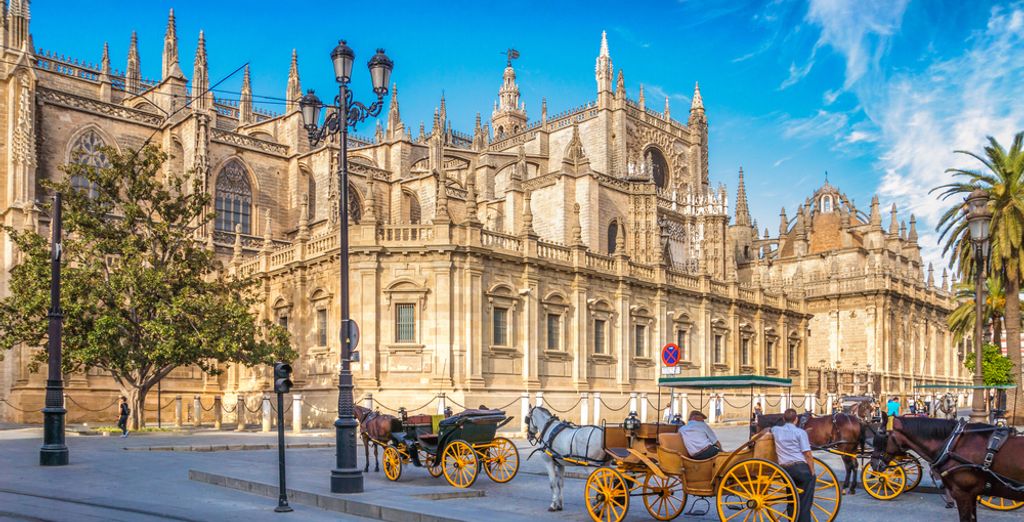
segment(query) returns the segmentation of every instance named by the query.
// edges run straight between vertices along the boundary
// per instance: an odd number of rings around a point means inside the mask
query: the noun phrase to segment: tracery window
[[[647,150],[650,160],[649,165],[651,169],[651,178],[658,188],[664,188],[668,179],[669,170],[667,161],[661,151],[657,147],[652,147]]]
[[[362,207],[361,199],[354,185],[349,184],[348,193],[348,209],[349,219],[352,223],[357,224],[361,221]]]
[[[110,162],[101,149],[107,145],[96,131],[90,129],[79,136],[73,144],[71,162],[76,164],[88,166],[97,169],[110,168]],[[75,175],[70,179],[73,189],[85,191],[90,198],[95,198],[98,194],[96,185],[80,175]]]
[[[215,230],[233,232],[236,224],[241,225],[241,234],[251,234],[252,194],[252,189],[246,169],[238,160],[232,160],[222,168],[217,177],[215,187],[215,209],[216,213],[215,224]]]

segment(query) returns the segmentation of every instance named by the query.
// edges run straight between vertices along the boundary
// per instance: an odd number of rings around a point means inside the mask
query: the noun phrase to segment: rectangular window
[[[278,324],[283,328],[286,330],[288,329],[288,316],[284,315],[278,317]]]
[[[724,362],[723,357],[723,336],[720,334],[715,334],[713,340],[713,356],[715,364],[721,364]]]
[[[775,368],[774,353],[775,341],[767,341],[766,346],[766,367],[771,368]]]
[[[646,355],[645,344],[646,326],[638,324],[634,328],[634,342],[635,352],[634,350],[635,357],[643,357]]]
[[[687,335],[687,330],[679,329],[677,332],[677,344],[680,350],[680,361],[690,361],[688,350]]]
[[[318,309],[316,312],[316,321],[318,345],[322,347],[327,346],[327,309]]]
[[[496,346],[508,346],[508,308],[494,307],[492,317],[492,344]]]
[[[410,343],[415,342],[415,304],[396,304],[395,329],[395,341],[401,343]]]
[[[750,366],[750,339],[745,337],[741,339],[741,364],[744,366]]]
[[[561,316],[556,314],[547,314],[547,349],[553,351],[561,349]]]
[[[796,355],[797,347],[797,343],[791,342],[788,347],[787,362],[787,366],[790,370],[795,368]]]
[[[595,319],[594,324],[594,353],[601,354],[605,353],[605,348],[606,320]]]

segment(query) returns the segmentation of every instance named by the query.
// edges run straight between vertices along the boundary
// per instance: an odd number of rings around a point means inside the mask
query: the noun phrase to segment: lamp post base
[[[66,446],[51,447],[43,446],[40,450],[40,466],[63,466],[69,464],[69,452]]]
[[[335,422],[336,432],[336,447],[337,457],[336,468],[331,471],[331,492],[336,493],[348,494],[355,493],[362,493],[364,490],[362,470],[358,467],[356,452],[356,433],[358,424],[354,417],[340,418]]]
[[[65,409],[60,407],[54,408],[47,407],[43,409],[44,419],[44,443],[40,449],[40,466],[62,466],[69,464],[69,451],[65,443],[64,424]]]
[[[344,494],[361,493],[364,491],[363,482],[363,476],[361,470],[357,468],[349,469],[334,469],[331,473],[331,492]]]

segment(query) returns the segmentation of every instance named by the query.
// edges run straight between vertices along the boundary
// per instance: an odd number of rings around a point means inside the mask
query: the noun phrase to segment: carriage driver
[[[798,414],[795,409],[789,408],[784,412],[783,417],[785,423],[781,426],[772,428],[772,433],[774,440],[779,463],[792,478],[796,487],[803,491],[799,495],[799,519],[795,522],[808,522],[812,520],[811,509],[814,498],[814,493],[816,478],[814,471],[814,463],[808,435],[806,431],[797,427]]]
[[[705,422],[706,416],[698,410],[694,410],[689,415],[688,422],[678,430],[687,451],[692,459],[699,460],[710,459],[722,451],[720,443],[712,429]]]

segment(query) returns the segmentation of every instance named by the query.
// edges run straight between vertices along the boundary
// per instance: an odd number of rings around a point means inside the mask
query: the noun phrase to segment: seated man
[[[691,459],[700,460],[710,459],[722,451],[721,446],[714,432],[705,422],[706,416],[699,411],[695,410],[690,413],[688,422],[678,430]]]
[[[797,522],[810,522],[812,518],[811,508],[814,498],[814,489],[816,483],[813,458],[808,436],[806,431],[797,427],[798,414],[795,409],[789,408],[783,413],[784,425],[777,427],[773,427],[772,431],[779,463],[791,477],[798,488],[803,492],[799,494],[799,517]]]

